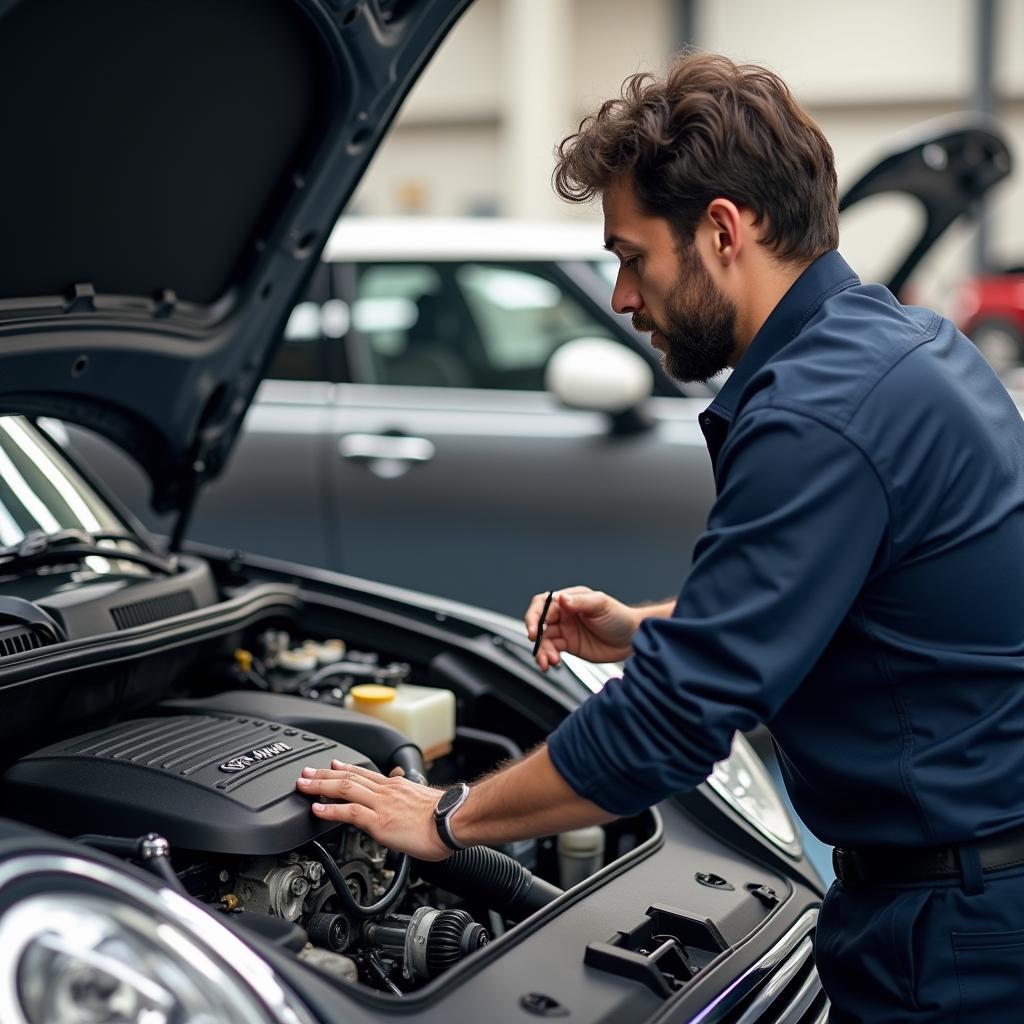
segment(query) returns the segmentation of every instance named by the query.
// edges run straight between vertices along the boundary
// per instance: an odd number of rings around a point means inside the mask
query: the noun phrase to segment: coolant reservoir
[[[455,733],[455,695],[449,690],[401,683],[395,687],[372,684],[361,684],[352,687],[345,701],[347,708],[382,719],[403,733],[420,748],[426,761],[434,760],[450,752]]]

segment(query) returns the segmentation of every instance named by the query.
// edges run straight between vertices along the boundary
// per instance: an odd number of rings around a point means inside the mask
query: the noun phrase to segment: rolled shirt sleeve
[[[696,787],[730,750],[733,735],[770,719],[805,678],[850,610],[866,580],[885,558],[889,511],[885,491],[864,453],[842,433],[803,413],[770,407],[746,410],[731,430],[716,465],[719,495],[695,551],[694,562],[671,618],[647,619],[638,632],[622,679],[614,679],[569,716],[549,738],[549,753],[557,769],[576,792],[614,814],[636,813],[670,794]]]

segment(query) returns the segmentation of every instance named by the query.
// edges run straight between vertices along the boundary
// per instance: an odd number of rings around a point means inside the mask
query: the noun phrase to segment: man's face
[[[680,250],[670,224],[663,218],[650,216],[638,207],[631,188],[622,183],[603,194],[606,244],[621,260],[612,300],[613,309],[620,313],[631,313],[634,329],[651,333],[651,344],[662,353],[664,368],[669,375],[683,382],[705,381],[730,364],[737,345],[736,332],[737,306],[718,288],[704,264],[695,243]]]

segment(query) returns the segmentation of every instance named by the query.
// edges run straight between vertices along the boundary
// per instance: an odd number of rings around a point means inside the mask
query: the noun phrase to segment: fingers
[[[327,804],[315,801],[311,806],[312,813],[317,817],[324,820],[350,824],[368,832],[372,835],[376,821],[376,817],[373,811],[365,806],[357,803],[345,803]]]
[[[352,778],[342,778],[330,780],[311,780],[299,778],[296,783],[297,790],[304,795],[328,799],[359,803],[369,807],[374,807],[380,797],[379,791],[367,788]]]
[[[577,585],[567,588],[562,588],[553,592],[552,601],[545,622],[547,626],[559,621],[562,608],[571,606],[566,604],[564,598],[568,596],[581,595],[595,593],[591,588],[583,585]],[[529,638],[535,641],[538,624],[549,593],[546,591],[533,596],[524,616],[524,620]]]
[[[540,594],[536,594],[531,600],[524,617],[524,621],[526,626],[528,637],[535,641],[540,618],[544,607],[547,602],[548,591]],[[553,599],[551,603],[554,606],[558,603]],[[548,618],[550,618],[550,613],[551,609],[549,608]]]
[[[450,852],[440,839],[434,824],[434,811],[438,800],[444,791],[415,783],[399,774],[388,776],[357,766],[334,761],[330,769],[304,769],[301,777],[295,781],[299,793],[315,798],[311,805],[311,814],[325,821],[347,824],[364,831],[383,846],[423,859],[436,860],[445,858]]]
[[[386,777],[382,773],[356,765],[345,763],[333,758],[331,765],[331,770],[338,771],[340,770],[352,773],[375,783],[379,785],[385,782]]]
[[[590,590],[586,588],[574,588],[570,591],[562,591],[557,595],[559,607],[575,614],[596,614],[606,609],[608,598],[604,592]]]
[[[562,637],[552,638],[545,636],[537,657],[538,668],[545,672],[551,665],[559,665],[561,661],[560,653],[568,649],[568,645]]]
[[[384,787],[373,778],[372,772],[362,776],[353,770],[354,766],[350,766],[349,770],[303,769],[303,775],[296,781],[296,788],[302,794],[359,803],[371,807],[375,805]],[[383,776],[376,777],[384,781]]]
[[[532,600],[524,618],[529,638],[535,640],[541,617],[544,613],[544,607],[548,605],[548,610],[544,618],[544,627],[545,631],[560,620],[561,614],[561,606],[559,602],[559,595],[565,591],[553,591],[550,606],[547,601],[548,592],[536,595]],[[586,588],[569,588],[573,589],[588,589]]]
[[[378,788],[386,782],[386,777],[379,773],[368,770],[359,766],[347,764],[337,761],[332,761],[332,767],[328,769],[317,769],[310,767],[302,768],[301,777],[308,780],[331,780],[350,776],[370,788]]]
[[[541,671],[547,671],[550,666],[561,664],[560,652],[567,650],[570,646],[565,630],[566,625],[572,629],[574,612],[567,611],[565,625],[562,621],[563,600],[571,599],[572,595],[590,592],[590,588],[579,586],[561,591],[552,592],[550,604],[546,594],[535,595],[527,614],[527,628],[529,638],[536,640],[538,628],[542,628],[543,636],[537,649],[536,662]],[[548,611],[542,627],[540,625],[540,619],[547,605]]]

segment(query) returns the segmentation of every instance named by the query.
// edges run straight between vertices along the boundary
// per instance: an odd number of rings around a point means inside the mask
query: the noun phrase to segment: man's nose
[[[640,311],[643,306],[643,301],[637,289],[628,279],[624,279],[625,275],[620,269],[611,297],[611,306],[614,312],[621,314],[632,314]]]

